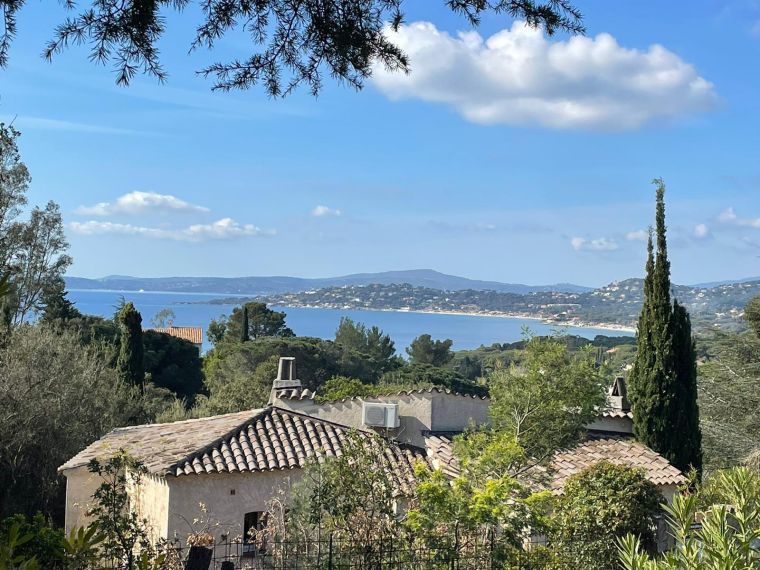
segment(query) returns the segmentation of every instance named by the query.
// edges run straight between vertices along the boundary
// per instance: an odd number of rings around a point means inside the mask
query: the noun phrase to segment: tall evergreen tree
[[[250,340],[249,323],[249,319],[248,308],[244,304],[243,311],[241,329],[241,342],[246,342]]]
[[[696,373],[696,360],[688,313],[682,305],[671,303],[670,264],[667,253],[664,194],[665,188],[662,179],[656,179],[656,258],[651,232],[648,244],[647,274],[644,283],[644,301],[638,325],[637,353],[630,379],[630,396],[633,408],[634,433],[639,440],[664,456],[678,468],[685,470],[690,467],[701,468],[701,440],[697,402]]]
[[[144,377],[144,350],[141,325],[142,317],[131,302],[126,302],[117,314],[117,320],[121,329],[121,335],[120,348],[117,360],[117,370],[124,381],[136,386],[143,387]]]

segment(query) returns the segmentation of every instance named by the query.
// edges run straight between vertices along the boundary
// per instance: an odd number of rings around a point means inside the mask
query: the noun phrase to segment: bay
[[[287,313],[286,323],[299,336],[310,336],[332,339],[341,317],[345,316],[369,326],[378,326],[394,340],[398,352],[402,354],[405,349],[417,335],[428,333],[435,339],[453,339],[453,350],[472,349],[484,345],[512,342],[522,339],[525,326],[534,334],[545,335],[557,330],[591,339],[596,335],[619,336],[632,336],[630,332],[587,327],[560,327],[531,319],[505,317],[407,312],[304,308],[272,307]],[[201,326],[204,330],[204,351],[210,348],[205,332],[211,320],[232,312],[234,305],[209,304],[221,296],[217,293],[190,293],[83,290],[69,290],[69,298],[81,312],[111,318],[121,298],[132,301],[143,317],[143,327],[148,328],[152,319],[161,309],[168,308],[175,312],[175,326]]]

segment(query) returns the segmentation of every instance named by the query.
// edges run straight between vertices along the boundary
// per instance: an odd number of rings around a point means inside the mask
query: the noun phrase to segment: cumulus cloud
[[[573,237],[570,242],[573,249],[577,251],[612,251],[617,250],[619,246],[615,240],[603,237],[594,239],[589,239],[581,237]]]
[[[740,218],[735,212],[733,207],[729,207],[718,215],[718,221],[727,225],[732,225],[740,227],[747,227],[760,229],[760,218]]]
[[[695,226],[693,230],[693,234],[695,238],[699,239],[703,239],[709,237],[710,233],[709,227],[705,223],[700,223]]]
[[[197,242],[216,240],[224,240],[249,236],[268,236],[276,234],[273,230],[263,230],[251,224],[241,224],[230,218],[224,218],[210,224],[195,224],[182,229],[168,229],[142,226],[104,221],[92,220],[84,222],[71,222],[68,227],[75,233],[82,235],[137,235],[152,238],[180,241]]]
[[[649,232],[645,230],[637,230],[635,231],[631,231],[625,234],[626,240],[631,241],[647,241],[649,234]]]
[[[461,32],[455,38],[428,22],[417,22],[399,27],[399,31],[386,30],[388,37],[409,55],[411,68],[410,74],[388,72],[378,63],[373,69],[373,83],[392,100],[411,98],[450,105],[467,120],[482,124],[535,125],[551,128],[616,130],[634,129],[656,119],[670,118],[711,109],[718,100],[712,84],[700,76],[692,66],[664,47],[656,44],[644,51],[621,47],[612,35],[602,33],[593,38],[576,36],[564,41],[549,41],[542,31],[517,22],[485,39],[476,32]]]
[[[336,217],[341,215],[342,213],[340,209],[334,209],[324,205],[318,205],[311,211],[311,215],[315,217]]]
[[[172,195],[149,192],[134,191],[121,196],[114,202],[103,202],[90,206],[81,206],[76,210],[76,214],[85,215],[104,216],[116,214],[134,214],[161,211],[166,212],[209,212],[208,208],[186,202]]]

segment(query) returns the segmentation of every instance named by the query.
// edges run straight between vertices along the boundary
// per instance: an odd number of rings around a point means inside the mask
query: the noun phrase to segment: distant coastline
[[[267,298],[247,296],[238,299],[229,297],[213,299],[207,302],[201,301],[184,303],[196,304],[234,305],[239,303],[260,299],[267,302],[272,306],[284,309],[294,308],[301,309],[330,310],[355,310],[383,312],[427,314],[440,314],[444,315],[486,317],[532,320],[539,321],[543,324],[555,326],[559,328],[570,327],[607,330],[613,332],[636,333],[636,327],[621,324],[602,322],[591,322],[570,319],[565,320],[515,312],[509,312],[478,310],[467,311],[463,310],[394,308],[374,308],[363,306],[344,305],[339,307],[328,304],[290,304],[278,302],[269,302]]]

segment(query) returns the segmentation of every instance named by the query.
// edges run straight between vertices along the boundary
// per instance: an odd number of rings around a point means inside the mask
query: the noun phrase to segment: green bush
[[[568,479],[564,489],[564,494],[558,499],[552,523],[551,542],[562,567],[572,567],[585,570],[612,570],[618,568],[617,540],[629,534],[635,536],[644,549],[651,553],[655,548],[656,516],[660,510],[661,497],[655,487],[646,477],[644,471],[601,462]]]

